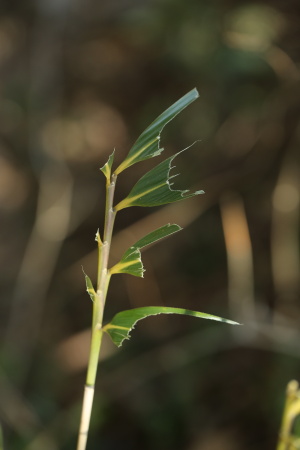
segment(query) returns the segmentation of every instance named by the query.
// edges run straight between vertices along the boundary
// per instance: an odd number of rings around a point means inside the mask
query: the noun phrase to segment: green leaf
[[[124,160],[115,171],[116,175],[120,173],[127,168],[136,163],[159,155],[164,149],[159,147],[160,141],[160,135],[165,125],[169,122],[185,108],[199,97],[199,93],[195,87],[194,89],[186,94],[159,116],[139,137]]]
[[[147,317],[160,314],[174,314],[185,315],[222,322],[234,325],[241,325],[236,322],[212,315],[200,312],[185,309],[168,307],[161,307],[145,307],[128,310],[117,313],[113,318],[111,322],[103,327],[103,331],[107,332],[116,346],[120,347],[125,339],[129,339],[131,330],[132,330],[138,321]]]
[[[171,187],[173,183],[170,183],[170,179],[174,178],[176,175],[170,176],[170,172],[173,167],[171,164],[175,157],[187,149],[185,149],[168,158],[141,177],[131,190],[128,196],[115,206],[116,211],[132,206],[141,206],[148,207],[161,205],[178,201],[203,193],[205,192],[201,190],[187,195],[188,190],[173,190]]]
[[[121,259],[119,263],[118,263],[110,269],[110,274],[121,273],[125,273],[140,277],[143,277],[144,268],[141,259],[141,254],[140,249],[172,234],[181,230],[182,228],[175,224],[167,224],[146,235],[138,241],[125,252]]]
[[[97,295],[95,291],[91,280],[88,275],[84,272],[83,267],[82,270],[84,274],[86,283],[86,289],[92,301],[94,302]]]
[[[103,172],[107,180],[110,180],[111,172],[112,165],[114,160],[114,155],[115,149],[111,155],[110,155],[108,160],[104,166],[99,169]]]

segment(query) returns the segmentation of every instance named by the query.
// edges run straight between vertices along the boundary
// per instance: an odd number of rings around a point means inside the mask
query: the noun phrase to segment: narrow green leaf
[[[110,274],[121,273],[127,273],[139,277],[143,277],[144,268],[141,259],[141,254],[140,249],[181,230],[182,228],[176,224],[167,224],[157,229],[143,237],[127,250],[122,257],[119,263],[118,263],[110,269]]]
[[[218,321],[233,325],[240,325],[239,323],[216,316],[200,312],[185,309],[168,307],[161,307],[145,307],[128,310],[117,313],[113,318],[111,322],[103,327],[103,331],[107,332],[116,346],[120,347],[125,339],[129,339],[131,330],[134,329],[135,324],[140,320],[150,316],[161,314],[175,314],[193,316],[193,317]]]
[[[170,183],[170,179],[174,178],[176,175],[170,176],[170,170],[176,166],[170,166],[175,157],[187,149],[185,149],[168,158],[141,177],[131,190],[128,196],[115,206],[116,211],[132,206],[141,206],[148,207],[161,205],[178,201],[204,193],[202,190],[189,194],[188,195],[189,190],[173,190],[171,187],[173,183]]]
[[[124,256],[128,256],[132,253],[132,249],[138,248],[140,249],[145,247],[153,243],[154,242],[164,238],[172,234],[181,230],[183,229],[178,225],[176,224],[167,224],[151,232],[142,238],[138,241],[125,252]]]
[[[103,172],[107,180],[110,180],[111,172],[112,165],[114,160],[114,155],[115,149],[111,155],[110,155],[108,160],[104,166],[99,169]]]
[[[196,88],[186,94],[159,116],[139,137],[129,152],[125,159],[116,170],[114,174],[120,174],[123,170],[140,161],[154,157],[160,154],[164,149],[159,147],[160,141],[160,135],[165,125],[169,122],[185,108],[199,97],[199,93]]]
[[[94,302],[95,299],[97,294],[96,293],[93,286],[92,282],[88,275],[84,272],[83,267],[82,270],[84,274],[86,283],[86,289],[92,301]]]

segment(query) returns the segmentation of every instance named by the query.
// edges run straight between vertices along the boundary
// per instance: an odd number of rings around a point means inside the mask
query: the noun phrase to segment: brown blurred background
[[[105,320],[121,309],[150,305],[185,307],[238,320],[245,325],[238,328],[197,319],[168,316],[148,319],[138,325],[131,340],[118,350],[105,338],[88,449],[122,450],[270,450],[275,448],[286,384],[292,378],[300,379],[299,232],[300,65],[300,27],[299,4],[296,0],[252,1],[156,0],[2,0],[0,7],[0,208],[1,219],[0,386],[0,416],[6,450],[73,450],[75,446],[89,342],[91,303],[86,293],[81,265],[94,280],[97,265],[94,235],[103,222],[104,178],[99,170],[115,147],[119,164],[141,131],[166,108],[196,85],[201,98],[169,124],[161,136],[166,158],[198,139],[202,140],[176,161],[181,176],[176,179],[177,187],[203,189],[207,194],[174,205],[155,209],[131,208],[118,214],[112,260],[117,258],[136,240],[156,227],[172,221],[184,226],[184,231],[144,252],[145,279],[119,275],[112,279]],[[135,166],[119,176],[117,198],[121,199],[153,162],[149,161]]]

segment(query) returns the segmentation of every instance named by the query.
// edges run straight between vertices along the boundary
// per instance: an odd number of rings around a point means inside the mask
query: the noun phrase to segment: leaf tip
[[[196,87],[190,92],[194,93],[195,99],[200,97],[200,95],[198,90]]]
[[[99,228],[98,227],[95,237],[95,241],[100,245],[102,245],[102,240],[101,240]]]
[[[111,175],[111,170],[114,159],[115,148],[112,153],[109,157],[107,162],[99,169],[105,176],[108,181]]]

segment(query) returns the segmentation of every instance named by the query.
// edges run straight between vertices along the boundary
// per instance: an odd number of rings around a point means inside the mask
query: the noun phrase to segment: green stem
[[[102,320],[99,318],[103,315],[103,311],[98,311],[101,302],[97,299],[94,303],[93,321],[91,341],[89,359],[87,372],[86,383],[87,386],[94,386],[95,383],[98,364],[99,354],[101,345],[102,337]]]
[[[103,244],[97,232],[98,252],[97,291],[93,305],[92,333],[86,383],[84,391],[81,419],[78,439],[77,450],[85,450],[86,446],[90,422],[94,394],[94,390],[97,371],[103,331],[102,330],[102,323],[105,303],[110,279],[110,275],[108,271],[108,263],[113,229],[116,213],[113,207],[113,200],[117,175],[112,175],[111,180],[107,180],[106,189],[106,197],[105,218],[103,240]]]

